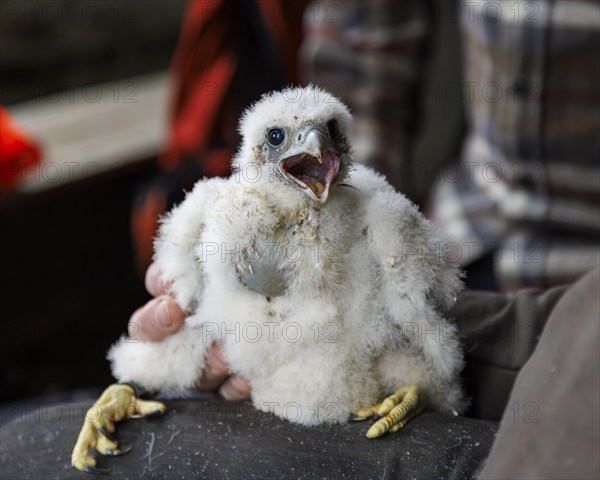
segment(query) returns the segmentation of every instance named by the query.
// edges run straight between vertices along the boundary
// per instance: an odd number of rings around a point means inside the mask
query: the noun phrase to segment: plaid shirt
[[[336,93],[349,103],[357,118],[355,140],[357,157],[385,173],[399,188],[408,175],[410,136],[414,128],[414,89],[419,82],[434,22],[459,18],[464,60],[461,88],[467,124],[459,161],[439,173],[431,195],[430,215],[449,235],[452,243],[443,248],[448,257],[464,266],[491,252],[495,254],[494,270],[504,289],[511,290],[528,286],[546,287],[573,280],[600,262],[600,2],[569,0],[512,1],[458,1],[454,10],[439,2],[390,0],[374,2],[321,2],[308,8],[304,61],[313,66],[313,80],[325,86],[334,85]],[[327,22],[327,8],[336,14],[335,21]],[[451,95],[450,84],[440,86],[447,95]],[[423,171],[431,170],[432,165],[417,165]]]

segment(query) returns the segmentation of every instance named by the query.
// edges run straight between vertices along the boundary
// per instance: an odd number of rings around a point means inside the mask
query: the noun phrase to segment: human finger
[[[142,307],[134,312],[130,319],[128,327],[129,337],[144,342],[158,342],[178,331],[184,323],[186,315],[179,307],[173,298],[168,295],[162,295],[151,300]]]
[[[232,401],[245,400],[250,398],[251,388],[249,381],[242,377],[237,375],[232,375],[220,386],[219,393],[224,399]]]
[[[202,380],[199,386],[199,390],[204,391],[216,391],[227,379],[229,375],[229,366],[223,357],[219,345],[214,344],[207,358],[205,370],[204,371]]]
[[[168,293],[168,284],[162,280],[161,275],[162,273],[157,264],[152,262],[146,271],[145,278],[145,286],[147,291],[152,295],[156,297],[160,295]]]

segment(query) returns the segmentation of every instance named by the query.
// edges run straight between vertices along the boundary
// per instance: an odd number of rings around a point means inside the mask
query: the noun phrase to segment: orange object
[[[19,182],[22,172],[38,164],[41,159],[41,151],[37,144],[23,131],[18,127],[4,108],[0,106],[0,190],[7,190],[15,187]]]
[[[132,214],[132,232],[140,270],[145,270],[151,261],[153,249],[152,240],[156,233],[160,215],[170,208],[184,189],[189,189],[199,177],[229,176],[231,160],[238,143],[237,126],[240,115],[249,104],[259,98],[261,93],[299,83],[298,54],[302,39],[302,15],[308,0],[257,0],[253,2],[240,2],[236,0],[190,0],[171,67],[174,89],[171,101],[168,142],[164,152],[159,157],[158,166],[164,173],[143,193],[138,196]]]
[[[208,171],[203,170],[203,174],[209,176],[227,176],[230,172],[230,161],[237,143],[236,132],[239,116],[252,100],[257,100],[261,93],[290,84],[298,84],[297,59],[302,37],[302,13],[309,0],[258,0],[256,13],[263,25],[258,25],[247,16],[236,0],[192,0],[189,4],[171,67],[175,88],[171,107],[170,132],[167,148],[160,157],[159,164],[165,172],[173,172],[190,156],[201,157],[214,148],[229,148],[229,155],[221,155],[218,163],[214,157]],[[276,45],[282,59],[281,86],[268,77],[271,72],[263,70],[264,62],[271,63],[273,59],[265,56],[266,52],[259,48],[261,36],[255,30],[264,30],[263,36]],[[240,38],[240,30],[244,25],[253,38]]]

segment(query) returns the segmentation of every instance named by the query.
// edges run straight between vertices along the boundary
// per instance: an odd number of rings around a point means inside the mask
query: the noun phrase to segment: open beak
[[[311,128],[304,137],[304,141],[296,151],[297,152],[280,160],[278,165],[282,174],[291,181],[300,187],[312,198],[323,204],[327,199],[330,187],[339,170],[340,162],[338,154],[332,150],[331,146],[325,136],[316,128]]]

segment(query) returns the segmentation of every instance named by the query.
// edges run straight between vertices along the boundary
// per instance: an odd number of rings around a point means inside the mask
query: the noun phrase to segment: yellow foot
[[[396,432],[402,428],[413,418],[420,414],[426,406],[426,398],[417,385],[407,385],[388,397],[381,403],[368,407],[359,409],[354,418],[356,420],[361,420],[374,417],[379,418],[370,428],[367,433],[368,438],[376,438],[387,432]]]
[[[106,389],[95,404],[87,411],[85,420],[72,454],[72,466],[81,471],[92,473],[109,473],[110,469],[96,467],[96,460],[90,455],[89,448],[96,449],[100,454],[113,456],[121,455],[130,451],[131,447],[120,447],[112,435],[115,430],[115,422],[134,417],[162,414],[166,411],[166,406],[160,402],[140,400],[136,398],[134,389],[130,385],[124,384],[113,384]]]

